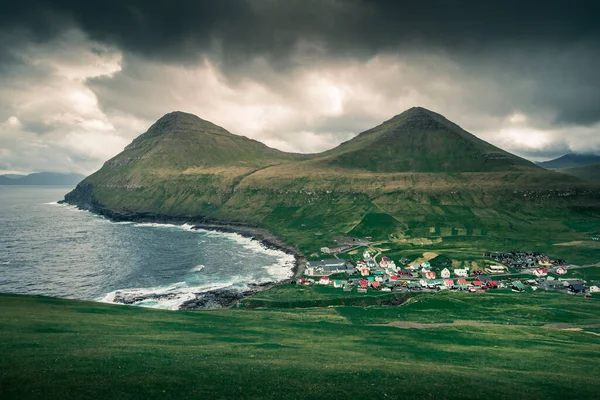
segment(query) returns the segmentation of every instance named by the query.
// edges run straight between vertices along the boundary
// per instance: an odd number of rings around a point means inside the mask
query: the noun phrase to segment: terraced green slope
[[[281,152],[249,139],[229,133],[222,128],[189,114],[171,113],[162,118],[129,146],[66,196],[66,201],[100,212],[117,212],[129,215],[149,213],[181,217],[192,217],[262,226],[305,251],[313,251],[327,244],[329,239],[340,234],[362,234],[384,238],[392,234],[399,238],[445,236],[444,232],[463,232],[476,236],[505,237],[526,239],[574,241],[584,238],[584,232],[577,231],[569,221],[586,220],[585,226],[600,224],[600,187],[571,176],[546,170],[482,141],[436,113],[420,108],[413,108],[329,151],[313,155],[300,155]]]

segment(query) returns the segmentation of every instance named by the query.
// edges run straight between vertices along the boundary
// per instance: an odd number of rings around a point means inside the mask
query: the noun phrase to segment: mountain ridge
[[[187,113],[169,113],[160,119],[121,153],[105,163],[103,167],[80,183],[75,190],[65,196],[65,201],[102,213],[116,215],[155,215],[216,221],[262,227],[301,249],[316,249],[325,240],[336,235],[365,230],[363,226],[383,215],[394,223],[388,226],[389,233],[403,236],[430,235],[430,229],[440,224],[453,224],[468,230],[474,227],[485,227],[485,232],[520,234],[516,226],[531,227],[531,218],[539,218],[541,204],[553,206],[544,210],[547,215],[563,215],[569,207],[597,207],[600,189],[575,177],[546,170],[481,140],[440,115],[421,108],[412,108],[326,152],[306,155],[283,152],[242,136],[235,135],[216,125]],[[540,223],[541,235],[552,230]],[[520,222],[500,223],[503,219]]]
[[[33,173],[26,175],[16,175],[12,174],[4,175],[0,175],[0,185],[55,185],[57,186],[76,185],[86,177],[80,174],[67,173],[39,172],[41,173]]]
[[[579,167],[596,163],[600,163],[600,155],[592,154],[569,153],[560,157],[555,159],[542,162],[538,162],[537,165],[548,169],[561,169]]]

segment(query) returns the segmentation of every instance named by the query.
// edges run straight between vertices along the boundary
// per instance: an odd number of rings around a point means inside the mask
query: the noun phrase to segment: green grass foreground
[[[115,398],[336,398],[595,398],[600,390],[600,339],[596,326],[577,331],[545,328],[538,326],[551,322],[590,324],[600,322],[600,300],[539,292],[516,296],[507,293],[479,296],[442,293],[417,296],[402,306],[363,308],[356,307],[175,312],[30,296],[0,295],[0,398],[58,398],[62,399]],[[448,322],[454,320],[482,320],[510,326],[450,326],[422,329],[401,329],[389,326],[372,326],[393,321]]]

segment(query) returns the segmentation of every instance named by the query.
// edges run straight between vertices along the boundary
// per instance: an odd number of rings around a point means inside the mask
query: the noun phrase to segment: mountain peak
[[[333,165],[364,169],[374,172],[474,172],[511,171],[524,167],[535,168],[532,163],[502,150],[476,137],[441,115],[422,107],[413,107],[378,126],[362,133],[356,137],[328,153],[328,162]]]

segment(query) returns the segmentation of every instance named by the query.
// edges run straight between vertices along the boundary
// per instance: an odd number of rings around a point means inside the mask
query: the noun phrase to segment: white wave
[[[204,265],[199,265],[195,267],[190,270],[190,272],[198,272],[202,271],[205,267]]]
[[[174,229],[179,229],[192,232],[195,231],[194,226],[186,223],[181,225],[162,223],[151,223],[145,222],[147,223],[134,223],[134,226],[139,227],[165,228]]]
[[[277,281],[282,281],[291,278],[293,275],[293,269],[295,261],[294,256],[286,254],[286,257],[282,257],[278,262],[264,267],[264,268],[271,277]]]
[[[107,294],[98,300],[107,303],[123,304],[117,301],[117,297],[126,298],[134,305],[139,306],[172,310],[178,310],[185,302],[195,299],[197,294],[214,290],[232,287],[234,286],[233,282],[219,283],[209,284],[201,286],[189,286],[184,282],[180,282],[169,286],[149,288],[136,288],[116,290]],[[161,296],[158,298],[154,297]]]
[[[195,229],[193,225],[187,224],[180,225],[153,223],[138,223],[134,226],[144,227],[167,228],[175,228],[182,229],[187,231],[203,233],[205,236],[223,238],[230,240],[240,245],[245,249],[257,254],[261,254],[276,257],[278,261],[273,264],[265,266],[264,268],[272,279],[279,281],[290,279],[293,275],[293,269],[295,257],[281,250],[269,248],[259,241],[251,237],[247,237],[237,233],[229,232],[222,232],[204,229]]]
[[[45,205],[59,205],[59,203],[55,201],[56,202],[52,202],[42,203]]]
[[[0,265],[6,265],[10,264],[10,261],[0,261]]]

